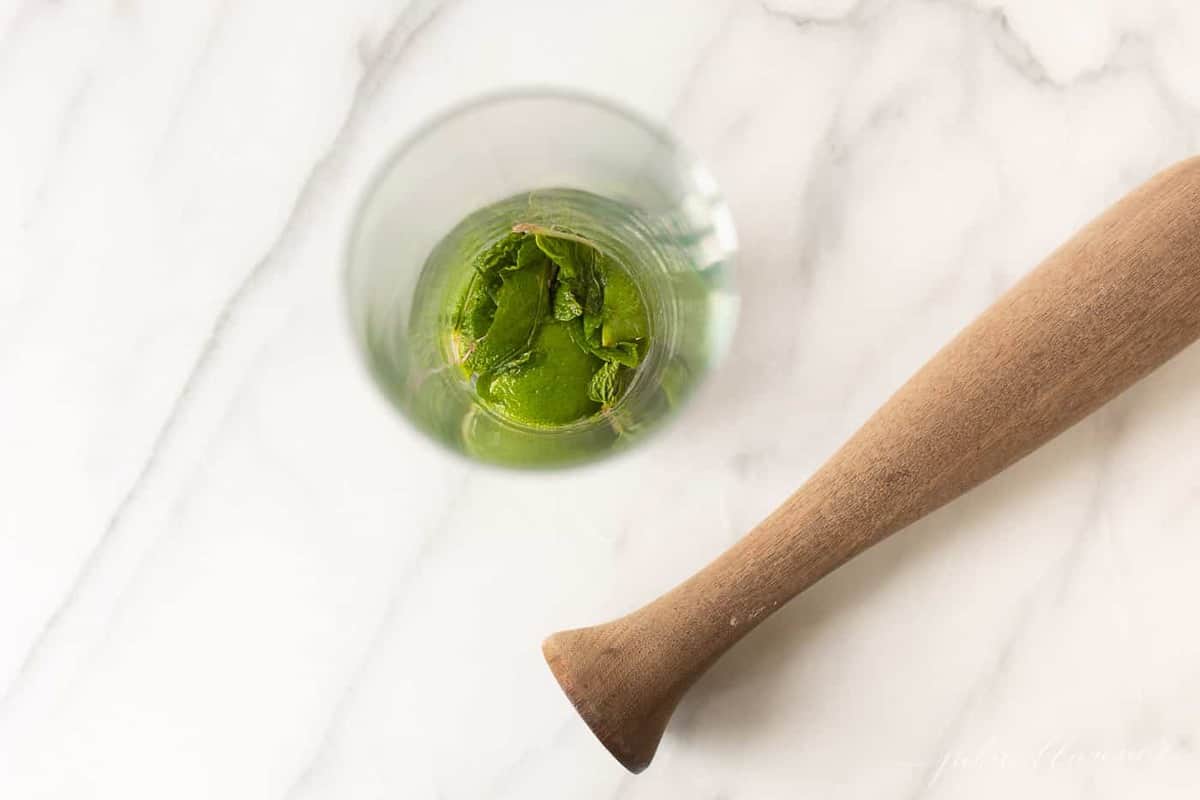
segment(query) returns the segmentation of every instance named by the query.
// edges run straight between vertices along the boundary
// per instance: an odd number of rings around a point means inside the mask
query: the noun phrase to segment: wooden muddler
[[[555,633],[543,643],[546,660],[571,702],[601,742],[630,772],[641,772],[650,762],[670,716],[684,693],[721,654],[794,596],[861,551],[937,509],[1012,464],[1108,401],[1200,336],[1200,157],[1178,163],[1139,187],[1070,239],[965,329],[891,397],[798,491],[735,545],[694,576],[637,611],[607,624]]]

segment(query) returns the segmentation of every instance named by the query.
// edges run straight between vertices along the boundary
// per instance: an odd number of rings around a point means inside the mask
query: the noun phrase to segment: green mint
[[[620,385],[620,365],[615,362],[606,362],[595,372],[588,385],[588,397],[599,404],[604,408],[612,407],[619,395]]]
[[[516,233],[510,233],[500,239],[476,257],[474,264],[476,270],[485,275],[493,272],[501,266],[513,262],[517,250],[523,242],[524,237]]]
[[[461,308],[458,325],[460,331],[468,340],[475,340],[487,333],[496,312],[495,290],[491,287],[489,279],[481,275],[475,275],[469,285]]]
[[[560,280],[554,291],[553,314],[554,318],[559,321],[570,321],[580,316],[583,312],[583,308],[571,290],[570,286]]]
[[[648,315],[638,288],[631,276],[592,241],[569,230],[530,223],[520,223],[474,258],[475,275],[460,298],[451,336],[460,365],[473,379],[478,396],[496,411],[516,421],[548,428],[573,423],[616,406],[648,348],[650,331]]]
[[[533,237],[525,237],[518,250],[515,265],[508,267],[504,269],[522,269],[539,264],[546,261],[546,256],[538,247]]]
[[[611,269],[606,272],[603,304],[601,312],[601,343],[603,347],[610,348],[622,342],[636,341],[645,338],[647,334],[647,315],[639,293],[633,282],[624,271]]]
[[[503,366],[509,361],[521,355],[530,345],[548,305],[548,289],[551,271],[549,262],[544,260],[540,268],[518,270],[504,275],[502,284],[497,293],[495,314],[486,333],[475,341],[463,363],[472,373],[482,374]]]
[[[635,367],[641,362],[637,342],[622,342],[612,347],[606,348],[597,343],[598,337],[589,337],[585,315],[580,326],[571,329],[572,339],[580,349],[587,351],[605,362],[614,362],[629,367]]]
[[[584,272],[593,258],[594,250],[587,245],[574,241],[543,234],[534,234],[533,240],[542,252],[559,266],[559,280],[573,280]]]

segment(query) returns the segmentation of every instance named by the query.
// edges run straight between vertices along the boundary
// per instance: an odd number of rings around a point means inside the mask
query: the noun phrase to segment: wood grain
[[[553,634],[543,645],[546,661],[577,710],[603,744],[627,768],[636,773],[648,766],[675,706],[690,686],[720,655],[791,598],[858,553],[968,491],[1060,433],[1154,369],[1200,336],[1200,157],[1170,167],[1134,191],[1070,239],[972,323],[908,381],[815,475],[751,532],[699,573],[639,610],[607,624]]]

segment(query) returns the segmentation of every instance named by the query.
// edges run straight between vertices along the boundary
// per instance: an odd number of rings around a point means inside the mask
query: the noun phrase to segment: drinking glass
[[[731,281],[736,242],[731,216],[709,173],[660,128],[611,103],[576,94],[545,90],[507,92],[474,100],[432,120],[401,144],[369,185],[351,228],[345,273],[346,296],[354,335],[376,384],[410,422],[442,445],[471,458],[506,466],[553,467],[591,461],[636,444],[672,416],[725,354],[737,314],[737,296]],[[455,304],[472,277],[474,256],[518,223],[563,227],[584,236],[626,269],[637,285],[649,315],[648,350],[619,402],[609,411],[565,427],[541,428],[511,422],[480,403],[468,378],[454,364],[450,340]]]

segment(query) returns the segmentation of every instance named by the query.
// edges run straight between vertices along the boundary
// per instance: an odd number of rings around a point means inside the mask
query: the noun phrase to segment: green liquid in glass
[[[589,459],[642,438],[685,401],[727,332],[721,261],[701,269],[694,257],[702,255],[694,229],[662,218],[648,219],[630,206],[578,190],[546,189],[511,197],[470,214],[437,244],[425,262],[412,297],[410,315],[401,340],[385,325],[369,325],[368,348],[382,385],[402,393],[406,413],[441,440],[480,460],[515,466],[555,466]]]

